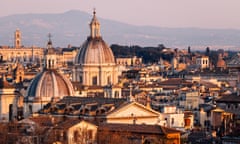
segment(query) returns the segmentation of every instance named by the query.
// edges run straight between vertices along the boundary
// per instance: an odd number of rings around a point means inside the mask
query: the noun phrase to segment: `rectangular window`
[[[83,81],[82,76],[79,76],[79,82],[82,83]]]
[[[92,77],[92,85],[97,85],[97,76],[93,76],[95,77]]]
[[[172,118],[172,122],[171,122],[173,126],[174,122],[174,118]]]

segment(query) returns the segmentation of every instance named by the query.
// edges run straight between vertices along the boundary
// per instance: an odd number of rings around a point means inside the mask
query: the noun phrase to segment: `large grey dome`
[[[78,64],[84,65],[85,64],[95,64],[99,65],[106,64],[115,64],[115,61],[114,56],[111,49],[110,48],[101,37],[93,37],[95,38],[89,37],[83,44],[80,48],[77,55],[76,56],[75,63]]]
[[[29,87],[28,88],[26,96],[28,97],[28,101],[29,100],[37,101],[38,99],[41,100],[46,100],[48,101],[53,99],[54,98],[61,98],[64,96],[72,96],[74,92],[73,87],[70,81],[62,75],[60,74],[55,70],[44,70],[44,71],[37,75],[32,81]],[[31,98],[32,96],[32,100]]]

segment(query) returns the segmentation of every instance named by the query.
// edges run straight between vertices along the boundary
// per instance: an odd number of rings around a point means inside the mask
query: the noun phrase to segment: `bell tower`
[[[14,44],[15,48],[20,48],[21,46],[21,32],[18,28],[15,32],[14,38],[14,42],[15,46]]]

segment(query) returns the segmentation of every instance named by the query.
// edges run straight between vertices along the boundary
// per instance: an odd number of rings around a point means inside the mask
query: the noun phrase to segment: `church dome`
[[[111,64],[115,64],[115,61],[114,56],[111,49],[105,42],[102,38],[100,34],[100,24],[97,18],[96,17],[96,12],[94,11],[92,20],[90,24],[90,35],[80,48],[76,56],[75,61],[76,64],[84,65],[88,64],[101,65],[107,64],[107,65]]]
[[[223,59],[219,59],[221,60],[218,60],[217,65],[218,68],[225,68],[226,66],[226,64],[224,60]]]
[[[115,61],[114,56],[111,49],[108,46],[101,37],[97,38],[95,38],[89,37],[80,48],[77,55],[75,60],[76,64],[82,64],[80,65],[87,64],[115,64]]]
[[[222,57],[221,53],[218,57],[217,66],[215,67],[220,68],[226,68],[226,64]]]
[[[49,100],[62,98],[64,96],[72,96],[74,91],[71,82],[66,78],[55,70],[44,70],[44,71],[38,74],[32,81],[29,87],[28,88],[26,96],[28,97],[28,100],[32,100],[35,101],[40,100],[44,100],[49,101]],[[32,98],[32,99],[30,98],[31,96]]]

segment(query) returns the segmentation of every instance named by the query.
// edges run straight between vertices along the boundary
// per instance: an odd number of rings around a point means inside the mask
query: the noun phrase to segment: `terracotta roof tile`
[[[165,127],[158,125],[147,125],[141,124],[143,125],[127,124],[117,124],[103,123],[105,124],[100,124],[98,128],[100,129],[98,130],[105,130],[114,131],[123,132],[140,133],[156,134],[163,135],[173,133],[180,133],[180,131],[170,128]]]
[[[217,100],[215,101],[218,102],[223,102],[236,103],[240,103],[240,96],[234,95],[227,95],[223,96]]]
[[[58,124],[58,126],[54,128],[61,129],[68,129],[73,126],[81,122],[83,120],[77,119],[76,119],[70,118],[72,119],[68,119]]]

